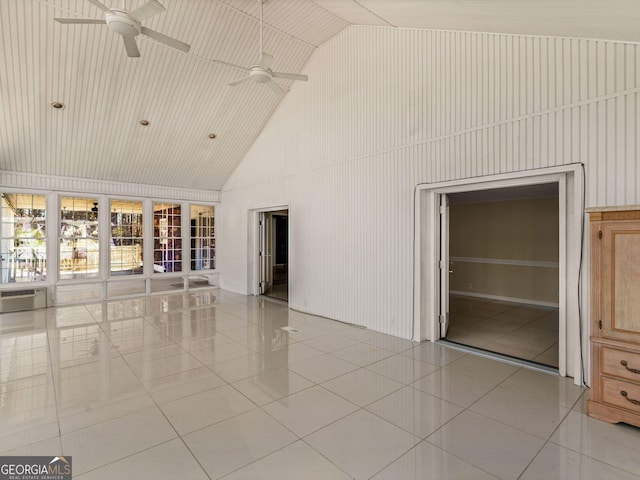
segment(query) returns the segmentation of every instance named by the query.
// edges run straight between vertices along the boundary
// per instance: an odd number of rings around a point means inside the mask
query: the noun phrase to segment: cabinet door
[[[613,222],[603,222],[602,227],[602,290],[602,310],[603,336],[628,341],[640,343],[640,221],[615,221]]]

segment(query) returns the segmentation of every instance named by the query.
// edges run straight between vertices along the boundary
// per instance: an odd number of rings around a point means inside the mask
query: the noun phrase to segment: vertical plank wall
[[[639,45],[597,40],[351,26],[318,49],[307,66],[309,83],[296,83],[224,188],[218,216],[221,284],[226,290],[247,293],[247,210],[289,203],[290,207],[290,307],[410,339],[412,312],[414,189],[415,185],[581,162],[585,163],[587,206],[640,204],[640,168],[638,161],[640,58]]]

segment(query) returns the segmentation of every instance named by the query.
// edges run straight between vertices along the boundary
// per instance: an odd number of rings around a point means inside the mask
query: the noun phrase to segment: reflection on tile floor
[[[587,390],[574,386],[572,381],[428,343],[420,344],[289,310],[285,306],[268,300],[212,290],[0,315],[0,455],[72,455],[75,479],[88,480],[121,478],[150,479],[378,479],[639,479],[640,429],[600,422],[584,415]]]
[[[450,325],[446,339],[453,342],[538,363],[558,369],[558,337],[559,333],[557,308],[521,304],[455,295],[450,295]]]

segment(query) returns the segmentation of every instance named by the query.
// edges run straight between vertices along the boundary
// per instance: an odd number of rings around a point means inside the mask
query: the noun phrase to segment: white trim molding
[[[466,263],[492,264],[501,265],[521,266],[530,267],[555,268],[559,268],[559,263],[555,262],[524,260],[507,259],[489,258],[461,257],[449,256],[450,260],[455,262]]]
[[[560,306],[558,303],[541,301],[535,300],[512,297],[488,294],[473,292],[450,290],[449,294],[455,295],[485,299],[516,303],[521,304],[532,305],[552,308],[556,309]]]
[[[70,192],[82,192],[94,194],[115,195],[148,198],[162,198],[178,200],[220,203],[220,191],[195,190],[191,189],[120,182],[115,182],[81,178],[53,176],[0,170],[0,184],[7,187],[28,190],[61,191]]]
[[[578,291],[585,292],[584,275],[580,278],[581,267],[586,267],[585,255],[581,255],[584,220],[585,216],[583,203],[584,185],[583,168],[579,163],[567,165],[434,183],[417,185],[415,191],[414,277],[414,339],[436,341],[440,338],[438,318],[440,314],[438,298],[440,294],[439,267],[440,232],[439,221],[440,196],[458,192],[482,190],[548,183],[559,183],[559,220],[560,224],[559,253],[559,375],[573,377],[576,385],[582,384],[582,379],[588,376],[588,361],[589,357],[588,295],[581,295],[581,306]]]

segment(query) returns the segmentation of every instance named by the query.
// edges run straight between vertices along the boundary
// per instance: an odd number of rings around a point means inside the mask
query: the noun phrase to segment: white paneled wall
[[[587,206],[640,204],[640,168],[638,161],[640,118],[640,50],[638,45],[596,40],[416,30],[351,26],[318,49],[308,64],[309,83],[295,85],[223,189],[220,213],[220,266],[223,288],[247,293],[251,279],[247,263],[247,210],[272,205],[290,204],[290,306],[406,338],[411,336],[413,260],[413,202],[415,185],[582,162],[586,165]]]

